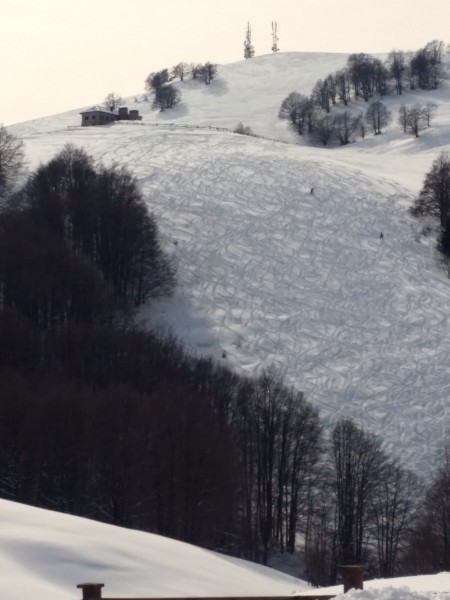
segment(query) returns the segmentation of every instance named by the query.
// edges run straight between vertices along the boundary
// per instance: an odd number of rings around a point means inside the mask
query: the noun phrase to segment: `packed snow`
[[[210,87],[194,81],[179,82],[183,103],[163,113],[152,111],[142,92],[128,101],[129,108],[139,108],[143,122],[81,128],[79,110],[10,127],[12,132],[24,138],[31,168],[51,158],[67,142],[83,147],[99,161],[126,164],[135,174],[151,209],[157,217],[165,247],[171,254],[178,270],[178,286],[173,299],[150,304],[138,317],[148,325],[170,327],[192,353],[214,357],[235,370],[253,375],[272,364],[332,422],[346,415],[385,438],[388,450],[417,472],[428,474],[450,433],[450,280],[436,252],[434,238],[423,234],[423,225],[407,212],[419,191],[424,175],[441,149],[450,149],[450,99],[448,82],[433,92],[407,92],[382,98],[394,113],[394,120],[381,136],[370,135],[342,148],[311,147],[276,116],[282,100],[293,90],[308,94],[316,81],[346,64],[347,55],[280,53],[221,67]],[[395,119],[399,105],[431,100],[439,105],[435,120],[419,139],[403,134]],[[232,134],[232,130],[240,120],[262,138]],[[365,110],[364,102],[352,103],[352,110]]]

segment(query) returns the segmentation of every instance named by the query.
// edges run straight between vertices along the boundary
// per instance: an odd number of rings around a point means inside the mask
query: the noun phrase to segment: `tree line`
[[[334,583],[339,563],[368,562],[371,576],[449,569],[448,517],[450,505],[448,456],[423,495],[416,477],[386,453],[381,439],[348,419],[339,420],[330,431],[324,425],[316,408],[297,390],[286,385],[275,370],[268,369],[255,378],[244,377],[211,360],[190,357],[175,338],[135,328],[130,317],[133,307],[155,296],[170,293],[176,276],[159,244],[157,227],[131,174],[124,168],[97,166],[83,150],[67,146],[52,160],[32,173],[18,192],[3,196],[0,212],[0,497],[161,534],[266,563],[273,552],[298,552],[301,538],[310,581],[315,584]],[[421,552],[426,538],[427,552]]]
[[[447,259],[450,257],[450,156],[448,152],[442,151],[434,160],[430,169],[427,173],[420,193],[411,209],[411,213],[416,217],[429,220],[434,228],[437,224],[438,234],[438,248]]]
[[[440,86],[445,78],[442,60],[444,52],[444,43],[438,40],[434,40],[415,52],[392,51],[384,62],[377,58],[364,53],[350,55],[344,68],[317,81],[310,96],[292,91],[282,102],[279,112],[279,117],[288,119],[300,135],[307,133],[313,139],[325,146],[334,138],[342,145],[348,144],[355,133],[364,138],[368,128],[377,136],[391,122],[392,114],[379,98],[393,92],[401,96],[405,88],[413,89],[432,90]],[[408,132],[418,137],[420,131],[430,126],[437,107],[432,101],[410,107],[403,104],[399,110],[398,121],[404,132]],[[370,105],[363,111],[351,111],[347,108],[352,100],[363,100]]]

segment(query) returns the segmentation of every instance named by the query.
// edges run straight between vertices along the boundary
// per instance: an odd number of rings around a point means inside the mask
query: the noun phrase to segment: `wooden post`
[[[348,592],[350,589],[363,590],[363,581],[365,569],[365,565],[343,565],[339,567],[341,572],[344,590],[343,589],[344,593]]]
[[[96,600],[101,599],[102,595],[102,591],[101,590],[104,585],[103,583],[85,583],[81,584],[78,584],[77,587],[82,589],[82,600]]]

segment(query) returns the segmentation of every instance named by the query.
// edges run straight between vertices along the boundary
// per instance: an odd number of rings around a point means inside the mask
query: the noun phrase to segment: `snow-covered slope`
[[[145,102],[138,103],[145,120],[141,123],[120,123],[100,128],[80,128],[78,111],[15,126],[12,131],[24,137],[31,166],[48,159],[67,142],[80,145],[99,160],[124,162],[137,175],[151,210],[156,213],[167,249],[172,253],[178,267],[179,286],[173,300],[149,307],[140,317],[168,324],[192,351],[213,356],[236,369],[252,374],[272,363],[331,420],[347,415],[382,435],[391,450],[419,472],[427,471],[448,437],[450,426],[450,281],[436,256],[433,241],[421,234],[421,225],[406,212],[419,189],[424,175],[440,148],[450,148],[450,101],[448,84],[433,93],[409,93],[384,99],[395,112],[399,104],[431,99],[439,105],[435,123],[416,140],[403,134],[394,121],[383,135],[359,140],[345,148],[327,149],[307,147],[276,114],[283,98],[293,89],[308,94],[315,81],[345,64],[346,55],[312,54],[280,54],[224,66],[211,86],[185,82],[182,103],[173,112],[153,113]],[[241,120],[258,134],[294,143],[290,144],[232,134],[204,127],[232,127]]]
[[[80,518],[0,500],[0,595],[3,600],[23,600],[27,598],[51,600],[75,600],[82,597],[76,586],[87,581],[105,584],[105,596],[173,597],[235,595],[288,595],[308,590],[308,585],[302,581],[263,566],[221,555],[184,543],[160,536],[112,526]]]
[[[143,597],[147,598],[237,596],[286,596],[311,593],[311,589],[305,582],[260,565],[221,555],[187,544],[159,536],[112,526],[76,517],[0,500],[0,587],[2,600],[44,599],[49,600],[79,600],[82,592],[75,586],[86,581],[105,584],[103,595],[107,597]],[[365,582],[365,592],[354,592],[344,597],[348,600],[449,600],[450,572],[437,575]],[[340,594],[342,586],[322,589],[319,593]]]

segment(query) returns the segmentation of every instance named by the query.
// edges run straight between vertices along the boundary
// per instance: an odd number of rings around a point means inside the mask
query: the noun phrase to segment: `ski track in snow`
[[[408,179],[408,164],[395,154],[399,147],[413,148],[411,139],[399,143],[392,133],[389,158],[382,157],[378,139],[340,151],[285,144],[192,126],[119,124],[102,128],[49,129],[44,135],[40,130],[48,121],[21,127],[32,162],[49,160],[67,141],[84,147],[98,160],[128,165],[139,180],[151,211],[156,215],[164,244],[177,265],[179,282],[174,298],[152,303],[140,315],[144,322],[170,327],[192,353],[211,356],[244,373],[255,374],[274,363],[288,383],[303,391],[329,422],[348,415],[382,436],[391,452],[421,474],[432,467],[450,433],[450,337],[449,308],[450,282],[436,255],[433,240],[420,235],[421,223],[407,215],[419,177],[411,171],[414,185],[404,186]],[[411,153],[413,168],[423,164]]]

